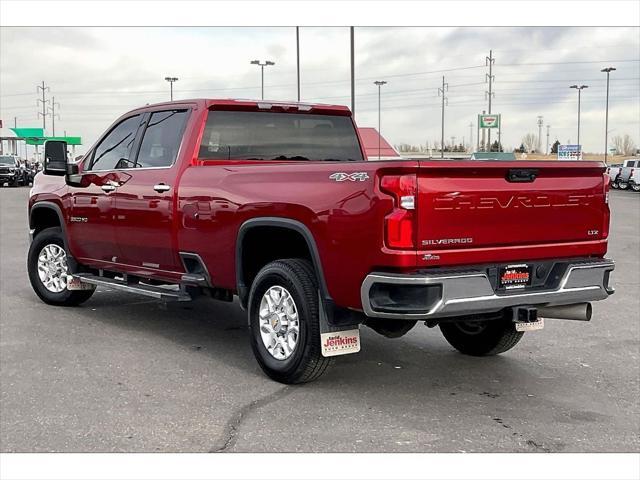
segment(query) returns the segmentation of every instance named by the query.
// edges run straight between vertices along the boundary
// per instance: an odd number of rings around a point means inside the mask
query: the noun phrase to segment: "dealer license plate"
[[[515,265],[508,265],[500,268],[498,283],[498,288],[507,290],[522,289],[530,285],[531,285],[531,273],[532,267],[527,264],[519,264]]]
[[[540,330],[544,328],[544,318],[538,318],[538,320],[533,322],[516,322],[515,327],[516,331],[523,332],[527,332],[531,331]]]
[[[67,279],[67,289],[72,291],[79,290],[92,290],[97,287],[93,284],[82,282],[78,277],[71,277]]]

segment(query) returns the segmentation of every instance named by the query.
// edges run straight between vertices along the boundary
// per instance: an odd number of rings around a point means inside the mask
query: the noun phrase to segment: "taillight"
[[[601,238],[605,239],[608,238],[609,231],[610,225],[610,219],[609,196],[610,184],[611,180],[609,176],[605,174],[604,177],[604,184],[603,188],[604,192],[604,214]]]
[[[402,249],[410,249],[415,248],[415,215],[417,184],[417,179],[416,175],[393,175],[389,176],[384,176],[381,181],[381,190],[386,193],[391,194],[394,198],[394,208],[392,212],[385,217],[385,240],[386,244],[389,248]]]

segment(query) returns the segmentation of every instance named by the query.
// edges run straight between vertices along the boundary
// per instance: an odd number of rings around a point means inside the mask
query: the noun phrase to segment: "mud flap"
[[[329,324],[326,313],[324,309],[322,299],[319,294],[318,302],[319,306],[319,320],[321,344],[321,351],[323,356],[327,357],[357,353],[360,351],[360,343],[359,324],[349,325],[333,326]]]

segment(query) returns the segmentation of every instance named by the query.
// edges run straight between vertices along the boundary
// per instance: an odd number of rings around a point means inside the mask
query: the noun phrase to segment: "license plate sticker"
[[[360,340],[359,329],[350,330],[322,333],[321,336],[322,356],[327,357],[356,353],[360,351]]]
[[[517,265],[510,265],[500,268],[499,275],[499,288],[508,290],[517,289],[521,289],[531,285],[531,266],[527,264],[519,264]]]
[[[90,283],[82,282],[78,277],[72,277],[67,279],[67,289],[71,291],[80,290],[91,290],[95,289],[95,285]]]
[[[539,317],[537,321],[531,322],[516,322],[515,327],[516,331],[523,332],[527,332],[531,331],[540,330],[544,328],[544,318]]]

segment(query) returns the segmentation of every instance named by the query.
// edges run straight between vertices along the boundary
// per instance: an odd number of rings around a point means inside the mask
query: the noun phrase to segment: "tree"
[[[526,149],[527,154],[528,153],[533,153],[537,144],[537,136],[531,133],[528,133],[523,137],[522,142]]]
[[[493,152],[503,152],[504,150],[501,144],[496,140],[491,144],[490,151]]]
[[[625,155],[626,156],[635,154],[636,147],[630,135],[626,134],[623,136],[618,135],[612,138],[612,143],[615,149],[617,154]]]
[[[551,148],[550,153],[555,154],[557,154],[558,153],[558,149],[560,144],[559,140],[556,140],[553,144]]]

